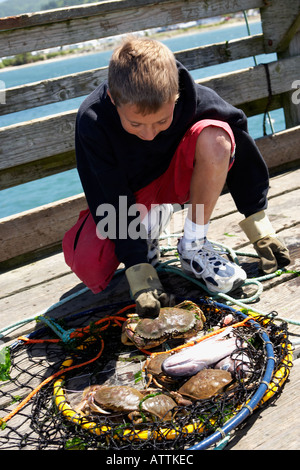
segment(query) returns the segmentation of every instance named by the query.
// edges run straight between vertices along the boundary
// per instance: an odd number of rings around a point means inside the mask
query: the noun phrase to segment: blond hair
[[[143,38],[127,37],[120,46],[115,49],[113,53],[109,64],[108,79],[108,85],[110,93],[114,103],[117,107],[123,104],[135,104],[140,112],[143,114],[153,113],[158,111],[162,105],[167,103],[172,100],[176,101],[179,93],[178,72],[175,58],[172,52],[163,44],[153,39]]]

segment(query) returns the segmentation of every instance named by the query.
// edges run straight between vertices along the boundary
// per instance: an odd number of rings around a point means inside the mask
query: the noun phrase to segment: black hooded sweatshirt
[[[152,141],[145,141],[125,131],[121,124],[117,110],[107,93],[108,85],[106,81],[96,88],[83,102],[78,111],[75,135],[77,167],[90,211],[97,225],[100,219],[96,214],[98,206],[105,203],[114,205],[116,211],[117,221],[125,214],[119,214],[119,196],[127,196],[127,208],[136,202],[134,193],[147,185],[166,171],[180,141],[190,126],[201,119],[213,119],[227,122],[232,128],[236,142],[235,162],[228,174],[227,184],[238,210],[246,217],[267,207],[268,173],[266,165],[247,129],[247,119],[244,113],[225,101],[211,89],[196,83],[183,65],[177,62],[179,75],[179,98],[175,106],[172,124],[168,129],[159,133]],[[144,239],[120,239],[114,239],[116,257],[124,263],[126,268],[139,263],[147,262],[147,245]],[[132,220],[127,216],[128,225]]]

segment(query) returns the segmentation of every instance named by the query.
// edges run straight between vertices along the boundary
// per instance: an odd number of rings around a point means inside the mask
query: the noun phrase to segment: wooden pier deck
[[[78,296],[58,306],[46,314],[50,317],[56,319],[97,306],[111,304],[129,299],[127,282],[123,274],[114,279],[106,290],[96,296],[86,289],[66,265],[61,252],[18,268],[10,270],[1,275],[0,322],[0,329],[12,324],[31,318],[72,295],[80,292]],[[300,301],[300,277],[294,271],[300,271],[300,235],[299,231],[300,217],[300,169],[272,177],[270,187],[269,216],[276,229],[284,239],[292,255],[292,264],[287,268],[289,272],[267,281],[263,282],[263,292],[255,302],[249,305],[264,312],[277,311],[279,316],[291,320],[300,321],[299,305]],[[281,450],[300,449],[300,412],[298,404],[300,379],[300,345],[294,349],[294,364],[288,380],[280,397],[274,404],[249,418],[244,429],[238,432],[226,448],[234,450],[253,450],[266,449]],[[247,253],[255,252],[248,244],[238,225],[240,217],[229,194],[223,194],[218,202],[213,215],[210,232],[210,239]],[[198,298],[207,294],[203,291],[175,274],[162,274],[162,280],[166,288],[179,296]],[[2,338],[8,344],[21,334],[32,331],[36,326],[34,321],[25,324]],[[257,259],[243,256],[238,258],[251,277],[258,276]],[[170,232],[177,233],[181,232],[184,212],[176,212],[170,225]],[[290,340],[295,341],[300,340],[300,326],[289,324]],[[174,253],[162,257],[162,261],[172,258]],[[160,242],[165,246],[165,240]]]

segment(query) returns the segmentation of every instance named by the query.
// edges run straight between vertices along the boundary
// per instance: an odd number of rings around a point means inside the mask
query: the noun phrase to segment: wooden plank
[[[292,162],[299,161],[300,157],[299,147],[300,143],[300,126],[296,126],[296,127],[257,139],[256,142],[267,164],[270,169],[282,166]]]
[[[292,127],[300,124],[300,108],[299,103],[298,92],[295,93],[296,88],[299,86],[300,82],[296,80],[291,83],[291,88],[288,92],[283,95],[282,99],[285,118],[286,123],[287,127]],[[288,48],[282,53],[278,54],[278,58],[296,56],[300,54],[300,29],[293,37],[289,44]],[[300,19],[300,13],[299,16]]]
[[[91,93],[101,82],[107,78],[107,67],[91,70],[56,78],[49,79],[34,83],[31,83],[16,87],[9,88],[5,90],[6,94],[6,107],[0,107],[0,115],[3,115],[22,110],[45,105],[87,95]]]
[[[262,64],[257,66],[233,72],[212,77],[208,79],[197,80],[197,82],[209,87],[213,89],[227,101],[235,106],[239,106],[243,103],[247,103],[265,97],[269,95],[267,78],[265,66]],[[292,82],[298,78],[300,63],[300,56],[293,57],[269,63],[268,66],[270,77],[272,92],[275,95],[286,91],[290,91]]]
[[[71,273],[71,271],[65,262],[63,254],[61,250],[59,253],[43,258],[39,260],[10,270],[4,273],[0,277],[0,300],[2,300],[16,294],[27,291],[33,287],[49,282],[51,280],[59,279]]]
[[[271,2],[266,2],[260,11],[261,15],[262,26],[264,37],[265,53],[281,51],[286,49],[290,41],[298,28],[300,5],[300,0],[295,0],[291,3],[288,3],[284,0],[278,0]]]
[[[251,57],[264,53],[263,42],[263,34],[258,34],[250,37],[246,37],[238,39],[193,48],[181,51],[175,52],[176,59],[183,63],[189,70],[199,69],[218,64],[238,60],[244,58]]]
[[[300,424],[300,413],[298,404],[299,398],[300,374],[300,359],[296,359],[290,372],[290,376],[283,389],[283,391],[275,403],[260,411],[255,412],[247,421],[244,427],[236,433],[225,449],[230,450],[299,450]]]
[[[37,17],[33,15],[27,15],[24,20],[28,24],[31,17],[31,26],[27,28],[20,27],[21,21],[15,20],[19,28],[7,30],[4,20],[2,26],[4,30],[0,32],[0,49],[3,57],[31,51],[46,49],[53,47],[87,41],[92,39],[111,36],[116,35],[195,20],[237,12],[244,10],[263,6],[263,0],[229,0],[225,2],[221,0],[208,0],[201,2],[197,0],[181,1],[171,1],[165,0],[158,3],[144,0],[142,2],[132,1],[104,2],[100,9],[100,14],[91,6],[93,14],[89,16],[89,6],[85,7],[85,12],[77,7],[76,12],[80,11],[80,18],[76,13],[73,20],[72,15],[68,16],[68,9],[60,13],[67,15],[64,21],[57,21],[57,17],[50,12],[39,13]],[[36,17],[39,25],[33,26]],[[13,26],[11,21],[7,20],[11,29]],[[45,23],[41,24],[43,16]]]
[[[48,246],[57,246],[61,241],[67,229],[75,223],[78,217],[79,211],[86,208],[86,203],[84,198],[79,195],[71,197],[53,204],[46,205],[31,211],[26,211],[22,213],[17,217],[13,216],[1,219],[0,242],[0,259],[3,260],[36,250],[40,250]]]
[[[278,284],[265,289],[258,302],[254,304],[254,308],[255,308],[263,312],[277,312],[279,317],[300,322],[300,316],[298,307],[299,305],[299,298],[298,294],[300,286],[300,281],[299,276],[294,278],[288,279],[288,283],[283,280],[285,279],[278,280]],[[299,326],[292,324],[289,325],[289,331],[291,335],[291,341],[295,338],[299,340]],[[299,271],[300,267],[299,258],[298,259],[298,264],[294,264],[292,268]],[[287,241],[288,237],[286,237]]]
[[[6,328],[19,322],[25,322],[25,320],[32,319],[32,321],[28,322],[14,331],[7,334],[2,340],[6,343],[12,340],[22,334],[26,334],[33,329],[36,323],[34,318],[39,314],[44,314],[44,311],[49,310],[48,316],[52,318],[59,318],[98,306],[116,304],[119,302],[130,301],[129,289],[127,281],[124,275],[119,276],[113,279],[108,287],[102,292],[98,294],[94,294],[85,287],[83,283],[70,271],[59,278],[54,278],[33,286],[27,290],[16,292],[9,296],[0,300],[1,309],[0,324],[0,329]],[[61,301],[66,298],[72,295],[75,297],[61,305]],[[38,269],[39,274],[43,273],[33,264],[33,268]]]
[[[16,146],[20,154],[15,157],[20,166],[14,166],[11,162],[8,156],[11,150],[11,146],[8,138],[2,140],[7,149],[1,148],[0,142],[0,189],[5,189],[10,187],[73,168],[76,166],[74,147],[74,137],[70,131],[69,136],[69,140],[66,139],[66,134],[55,141],[56,137],[52,132],[57,151],[60,146],[67,148],[70,146],[71,150],[60,154],[51,156],[52,151],[51,140],[45,143],[45,152],[51,155],[47,158],[39,158],[41,154],[44,156],[44,148],[41,136],[37,136],[39,145],[35,152],[33,146],[31,153],[23,154],[20,145]],[[298,125],[297,127],[279,132],[271,136],[262,137],[256,141],[265,159],[270,170],[274,170],[279,167],[285,166],[289,164],[295,167],[299,160],[299,150],[300,128]],[[60,123],[70,130],[74,124],[76,112],[68,112],[60,116]],[[42,121],[36,120],[36,129],[40,129],[47,133],[50,133],[50,123],[48,129],[47,125],[48,121],[45,119]],[[9,126],[15,128],[9,130],[10,136],[16,139],[20,136],[23,129],[22,124],[21,126]],[[30,134],[28,127],[22,138],[25,146],[28,138],[29,146],[31,141]],[[15,132],[17,127],[20,132]],[[56,125],[54,129],[60,127]]]
[[[258,116],[256,115],[264,114],[267,108],[269,112],[275,110],[282,108],[282,95],[278,94],[280,95],[272,95],[272,99],[270,104],[268,97],[264,98],[253,101],[249,103],[244,103],[239,105],[238,107],[243,110],[247,117]]]
[[[88,18],[94,16],[98,16],[105,13],[116,11],[121,12],[126,9],[146,6],[155,7],[157,2],[150,0],[127,0],[107,1],[95,4],[73,6],[40,12],[24,14],[16,16],[3,18],[0,19],[0,30],[16,29],[21,28],[38,26],[39,25],[65,21],[81,18]],[[244,9],[259,8],[264,4],[260,1],[247,0],[245,1],[227,0],[225,5],[220,1],[207,0],[204,2],[198,2],[204,4],[199,6],[202,8],[202,17],[218,16],[230,12],[239,11]],[[165,4],[170,7],[170,4],[180,3],[184,3],[183,1],[159,0],[160,7]],[[235,10],[235,8],[240,8],[240,10]]]
[[[34,286],[28,291],[17,293],[0,301],[3,307],[3,309],[0,321],[0,328],[6,327],[14,323],[36,316],[53,305],[61,300],[62,296],[71,291],[80,282],[75,275],[72,273],[59,279],[54,279],[42,284]],[[29,327],[32,328],[32,323]],[[81,283],[82,289],[84,287]]]
[[[0,115],[3,115],[22,110],[87,95],[93,91],[101,82],[107,78],[108,67],[101,68],[72,74],[61,77],[49,79],[16,87],[9,88],[5,90],[6,96],[6,107],[0,107]],[[184,64],[190,70],[192,70],[256,55],[263,53],[263,36],[260,34],[252,37],[218,43],[211,45],[203,46],[181,51],[175,52],[175,58]]]
[[[281,194],[285,194],[293,191],[300,188],[300,169],[296,169],[291,171],[276,175],[270,178],[270,185],[268,195],[269,200]]]
[[[118,0],[116,1],[95,2],[95,4],[70,6],[70,7],[61,8],[18,15],[10,17],[5,17],[0,19],[0,30],[10,30],[31,27],[65,21],[96,16],[110,12],[127,8],[132,8],[138,5],[142,6],[154,4],[153,0]],[[166,3],[171,0],[161,0],[161,3]]]
[[[10,167],[0,171],[0,190],[4,189],[48,176],[72,169],[76,166],[75,148],[71,151],[56,155],[47,158],[43,158],[14,167]]]
[[[58,154],[64,153],[74,149],[75,122],[77,111],[74,110],[42,118],[35,119],[22,124],[11,125],[1,129],[0,130],[1,141],[0,146],[0,170],[5,169],[37,160]]]
[[[285,33],[285,35],[281,38],[280,42],[277,47],[277,51],[285,51],[290,47],[291,43],[295,37],[300,28],[300,13],[298,13],[298,15],[294,21],[289,29]]]
[[[9,126],[0,129],[1,142],[0,147],[0,170],[6,169],[44,158],[74,150],[74,134],[76,110],[34,120],[28,122]],[[225,100],[235,105],[268,96],[268,89],[265,71],[263,65],[203,80],[197,82],[215,89]],[[280,93],[288,90],[292,80],[296,79],[300,65],[300,56],[288,58],[282,61],[269,64],[273,93]],[[8,187],[13,183],[6,174],[6,184],[0,188]],[[16,143],[12,147],[11,142]],[[286,78],[283,80],[283,73]]]

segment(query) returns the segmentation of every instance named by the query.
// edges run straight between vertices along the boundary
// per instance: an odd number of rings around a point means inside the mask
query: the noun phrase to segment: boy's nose
[[[144,126],[141,132],[140,137],[144,140],[153,140],[157,134],[157,131],[155,126]]]

